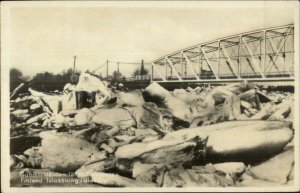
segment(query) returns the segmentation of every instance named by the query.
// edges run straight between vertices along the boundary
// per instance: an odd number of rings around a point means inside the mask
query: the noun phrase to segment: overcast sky
[[[10,61],[11,67],[19,68],[25,75],[33,75],[39,72],[48,71],[56,73],[73,66],[73,55],[78,56],[77,63],[77,68],[82,71],[95,69],[107,60],[139,63],[143,58],[145,62],[149,62],[169,53],[203,42],[247,31],[293,23],[293,13],[295,6],[295,2],[252,2],[248,1],[244,3],[240,1],[230,2],[169,2],[138,2],[134,1],[126,3],[117,1],[112,3],[102,2],[92,2],[83,4],[82,2],[56,2],[47,7],[44,2],[33,2],[25,3],[26,6],[10,4],[10,15],[3,15],[9,22],[8,28],[10,33],[9,45]],[[130,75],[138,65],[122,65],[120,66],[121,74]],[[111,65],[110,72],[116,69],[116,65]],[[103,74],[107,73],[103,68]],[[14,2],[20,4],[22,2]]]

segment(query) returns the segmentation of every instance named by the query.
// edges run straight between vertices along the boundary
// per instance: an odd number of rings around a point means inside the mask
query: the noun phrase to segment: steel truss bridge
[[[264,29],[239,34],[203,43],[175,52],[160,58],[152,62],[152,81],[162,82],[231,82],[248,80],[255,81],[294,81],[294,24],[288,25]]]

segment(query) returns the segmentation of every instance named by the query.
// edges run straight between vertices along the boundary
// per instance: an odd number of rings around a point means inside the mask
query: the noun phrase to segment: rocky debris
[[[31,95],[27,96],[16,95],[10,102],[11,134],[11,160],[10,167],[13,172],[21,168],[29,168],[28,173],[35,169],[63,172],[75,171],[77,178],[91,178],[94,183],[104,186],[139,187],[183,187],[274,186],[280,184],[288,185],[293,184],[293,150],[287,148],[293,147],[293,135],[292,124],[288,120],[293,121],[293,94],[261,91],[258,87],[251,83],[246,82],[216,87],[211,86],[182,89],[176,89],[172,92],[168,91],[156,83],[150,84],[145,90],[126,92],[122,85],[122,92],[116,88],[108,87],[106,83],[89,74],[83,74],[77,85],[66,84],[62,92],[45,93],[29,89]],[[90,102],[88,106],[78,106],[78,97],[86,102]],[[283,168],[281,172],[278,168]]]

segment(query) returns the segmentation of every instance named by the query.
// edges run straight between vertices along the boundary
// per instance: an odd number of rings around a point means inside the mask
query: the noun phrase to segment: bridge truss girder
[[[200,44],[181,50],[160,58],[152,62],[152,74],[156,74],[152,78],[153,81],[180,81],[191,80],[199,81],[212,79],[216,80],[251,79],[266,79],[279,77],[280,78],[293,78],[294,74],[294,24],[289,25],[248,32],[231,36]]]

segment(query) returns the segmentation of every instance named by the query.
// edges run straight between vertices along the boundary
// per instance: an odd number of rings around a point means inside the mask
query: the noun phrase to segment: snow
[[[127,110],[120,108],[116,108],[112,109],[103,109],[94,116],[93,115],[92,122],[99,124],[109,125],[114,126],[118,126],[121,128],[128,128],[135,125],[135,122],[130,114]]]
[[[70,91],[76,90],[75,89],[76,86],[69,83],[68,83],[64,86],[63,90]]]
[[[99,78],[93,76],[87,73],[82,73],[79,78],[79,81],[75,88],[76,91],[96,92],[100,91],[102,95],[106,96],[110,96],[111,95],[109,90],[108,89]]]
[[[61,97],[63,95],[49,95],[42,92],[36,91],[30,88],[29,87],[29,91],[34,97],[38,97],[43,99],[49,106],[53,112],[53,114],[57,114],[61,109],[60,110]]]
[[[65,110],[72,110],[76,109],[76,102],[75,91],[73,91],[69,92],[68,94],[66,94],[61,97],[62,103],[62,109]]]
[[[159,96],[170,110],[171,110],[174,115],[175,116],[183,120],[184,120],[188,117],[190,117],[191,111],[190,113],[189,107],[186,103],[172,95],[172,94],[157,83],[155,82],[154,82],[148,86],[145,90],[144,92],[148,92],[150,96]]]
[[[229,175],[236,173],[241,173],[245,170],[245,166],[244,163],[240,162],[225,162],[227,163],[222,163],[214,164],[215,169],[219,171],[221,171],[227,174],[231,174]]]
[[[31,110],[33,110],[37,109],[41,107],[41,105],[34,103],[36,104],[32,104],[30,107]]]
[[[66,172],[73,171],[81,167],[85,163],[90,160],[90,156],[94,154],[99,154],[99,153],[96,147],[85,140],[77,138],[69,134],[65,133],[58,133],[54,131],[45,131],[40,133],[40,137],[42,138],[42,142],[40,150],[41,154],[43,155],[42,168],[53,169],[51,170]]]
[[[250,171],[254,178],[257,178],[269,181],[277,182],[281,183],[285,183],[288,179],[287,177],[293,168],[292,166],[294,161],[294,153],[292,148],[291,148],[272,158],[261,164],[254,167],[252,167]]]
[[[29,113],[28,112],[28,110],[26,109],[18,109],[12,112],[13,115],[21,115]]]
[[[122,92],[118,93],[118,99],[119,99],[118,101],[122,102],[124,104],[132,106],[142,106],[144,104],[144,100],[142,96],[138,93],[134,92],[124,93],[126,92]]]
[[[90,123],[92,118],[95,114],[95,112],[94,112],[90,109],[86,108],[82,108],[84,109],[81,109],[75,117],[75,121],[76,125],[83,125],[88,124]]]
[[[42,113],[40,114],[35,116],[26,121],[26,124],[31,124],[38,121],[42,120],[46,115],[47,117],[47,113]]]

